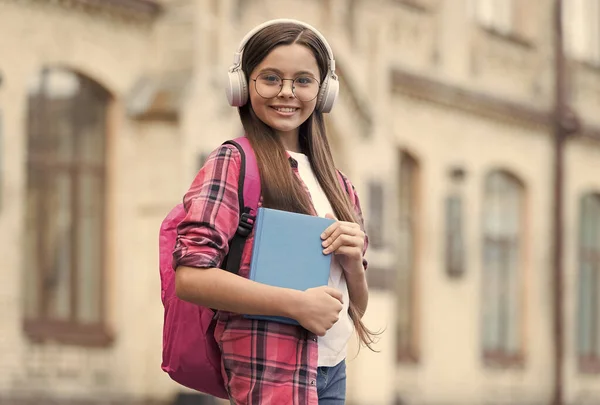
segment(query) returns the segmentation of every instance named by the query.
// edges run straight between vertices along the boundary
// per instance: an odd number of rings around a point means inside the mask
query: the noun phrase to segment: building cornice
[[[58,0],[51,3],[58,3],[64,6],[75,8],[83,8],[90,11],[102,11],[121,15],[125,17],[142,18],[155,18],[162,12],[163,6],[158,2],[154,0]]]
[[[397,69],[391,69],[391,80],[392,92],[404,94],[451,108],[473,113],[477,115],[490,117],[506,121],[516,121],[526,125],[540,126],[550,128],[553,123],[552,113],[548,110],[539,109],[524,103],[504,99],[491,95],[450,84],[431,78]],[[600,141],[600,127],[584,126],[577,135],[586,138]]]

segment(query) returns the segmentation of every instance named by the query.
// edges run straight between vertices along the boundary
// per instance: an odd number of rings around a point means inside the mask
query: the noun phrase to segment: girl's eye
[[[260,80],[266,83],[271,84],[277,84],[281,82],[281,80],[279,77],[279,76],[272,74],[265,74],[260,76]]]
[[[308,86],[316,84],[316,80],[314,78],[307,76],[303,76],[295,79],[296,84],[303,86]]]

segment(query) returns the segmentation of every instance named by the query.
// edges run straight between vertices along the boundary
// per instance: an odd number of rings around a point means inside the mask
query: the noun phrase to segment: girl
[[[248,281],[253,235],[249,237],[245,246],[238,276],[218,268],[228,251],[228,242],[236,232],[239,215],[237,192],[241,161],[239,151],[230,145],[224,145],[213,151],[183,199],[187,216],[178,229],[178,240],[174,253],[177,295],[181,299],[217,310],[214,335],[222,353],[222,372],[232,404],[305,404],[335,405],[344,403],[346,387],[345,360],[348,340],[355,328],[362,342],[370,347],[373,336],[362,324],[361,318],[367,307],[368,292],[365,274],[366,262],[363,258],[367,245],[359,202],[351,183],[344,177],[350,196],[339,183],[325,132],[323,113],[330,110],[337,94],[334,60],[327,42],[314,28],[295,20],[274,20],[257,27],[243,40],[230,73],[230,80],[240,80],[239,88],[233,83],[228,95],[231,104],[237,106],[246,135],[255,152],[261,183],[261,206],[338,219],[322,234],[324,254],[334,253],[329,286],[301,291],[279,288]],[[285,316],[295,319],[302,327],[274,322],[246,319],[241,314]]]

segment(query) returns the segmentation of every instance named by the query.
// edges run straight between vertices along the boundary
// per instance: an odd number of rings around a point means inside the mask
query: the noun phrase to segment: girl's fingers
[[[347,223],[338,222],[335,227],[331,233],[324,232],[322,236],[324,239],[322,246],[325,247],[330,246],[336,239],[340,237],[340,235],[358,236],[362,231],[358,228],[346,225]]]
[[[324,254],[328,254],[332,252],[337,252],[342,246],[347,247],[355,248],[361,246],[363,242],[362,238],[355,236],[350,235],[342,234],[333,241],[331,245],[327,246],[324,250]]]

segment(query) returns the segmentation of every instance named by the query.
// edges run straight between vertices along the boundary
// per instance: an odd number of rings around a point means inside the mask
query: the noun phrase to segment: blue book
[[[303,291],[311,288],[328,285],[331,261],[331,254],[323,255],[321,233],[335,221],[331,219],[260,207],[258,211],[255,223],[255,232],[249,278],[254,281],[268,285],[299,290]],[[269,316],[246,315],[247,318],[269,320],[298,325],[297,321],[289,318]]]

